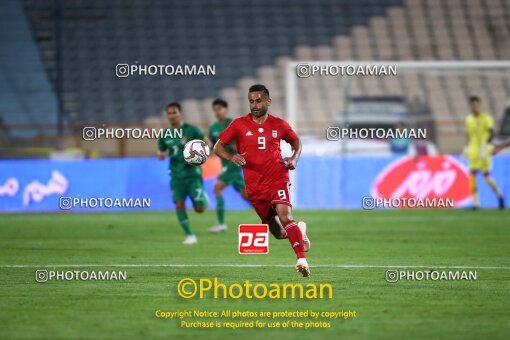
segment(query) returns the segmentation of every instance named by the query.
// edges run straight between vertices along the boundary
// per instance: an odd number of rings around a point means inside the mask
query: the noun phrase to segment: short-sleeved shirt
[[[481,148],[484,144],[488,143],[490,136],[490,131],[494,128],[494,123],[492,118],[489,114],[484,112],[480,112],[477,116],[471,114],[466,118],[465,123],[469,141],[468,142],[468,147],[471,149],[477,149]]]
[[[200,166],[191,165],[185,162],[183,154],[184,145],[189,141],[195,139],[204,140],[204,133],[197,127],[184,122],[181,127],[182,131],[182,137],[178,136],[175,130],[172,131],[172,136],[165,137],[161,137],[158,142],[158,149],[163,152],[164,151],[169,150],[169,155],[170,159],[169,166],[169,171],[172,179],[176,179],[194,177],[201,177],[201,170]]]
[[[244,176],[247,188],[247,193],[252,196],[257,194],[266,192],[276,183],[289,180],[289,173],[282,161],[280,145],[281,140],[291,143],[298,138],[296,134],[285,120],[271,115],[261,125],[252,119],[252,114],[248,114],[244,116],[236,119],[220,134],[219,138],[224,144],[228,145],[235,141],[237,145],[237,149],[240,154],[247,153],[244,156],[246,164],[243,168]]]

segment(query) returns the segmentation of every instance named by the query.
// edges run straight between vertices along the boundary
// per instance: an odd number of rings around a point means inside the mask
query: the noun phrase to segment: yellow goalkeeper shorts
[[[483,172],[487,172],[491,169],[493,145],[486,145],[485,148],[481,148],[473,149],[468,150],[468,158],[469,162],[470,170],[475,170]]]

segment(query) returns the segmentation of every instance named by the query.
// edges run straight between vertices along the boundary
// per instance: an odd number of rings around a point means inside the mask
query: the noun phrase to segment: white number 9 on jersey
[[[263,136],[259,136],[258,139],[258,149],[266,149],[266,138]]]

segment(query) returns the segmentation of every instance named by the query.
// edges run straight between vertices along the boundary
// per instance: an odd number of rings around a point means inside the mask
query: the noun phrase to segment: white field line
[[[21,264],[0,264],[0,268],[79,268],[108,267],[131,268],[163,268],[167,267],[172,268],[188,268],[192,267],[203,268],[211,267],[228,268],[286,268],[293,267],[293,265],[273,264],[41,264],[37,265]],[[510,266],[446,266],[424,265],[352,265],[348,264],[340,265],[331,264],[315,265],[311,264],[311,268],[332,268],[347,269],[386,268],[390,269],[395,268],[400,268],[404,269],[408,268],[413,269],[477,269],[500,270],[510,270]]]

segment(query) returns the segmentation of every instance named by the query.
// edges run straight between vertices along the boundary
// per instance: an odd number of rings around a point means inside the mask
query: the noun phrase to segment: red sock
[[[303,236],[300,229],[299,228],[295,222],[295,221],[292,220],[283,225],[287,233],[288,238],[291,245],[296,254],[298,259],[301,258],[305,258],[305,254],[303,244]]]

